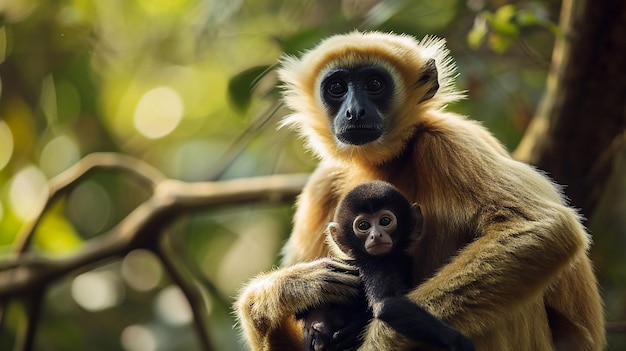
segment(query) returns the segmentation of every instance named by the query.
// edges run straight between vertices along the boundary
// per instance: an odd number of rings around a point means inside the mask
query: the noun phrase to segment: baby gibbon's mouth
[[[370,255],[382,255],[388,253],[392,246],[392,242],[376,242],[376,243],[369,245],[365,246],[367,251]]]

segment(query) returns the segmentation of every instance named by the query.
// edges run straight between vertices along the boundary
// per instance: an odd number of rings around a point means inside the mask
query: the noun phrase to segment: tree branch
[[[48,207],[61,196],[69,192],[84,179],[97,171],[113,170],[125,172],[137,180],[143,185],[153,190],[161,182],[165,180],[165,176],[155,168],[142,161],[127,155],[116,153],[94,153],[86,156],[67,170],[52,179],[49,183],[49,194],[44,208],[34,220],[26,225],[22,232],[18,237],[15,251],[19,254],[26,252],[30,245],[33,235],[45,212]]]
[[[119,257],[137,248],[152,248],[162,229],[178,215],[217,207],[256,202],[273,203],[292,201],[301,190],[308,178],[306,174],[280,175],[212,182],[189,183],[165,178],[159,173],[141,161],[127,156],[107,154],[95,154],[86,157],[74,167],[51,180],[49,199],[45,209],[60,195],[67,192],[91,172],[97,169],[104,170],[117,169],[129,173],[154,189],[153,195],[131,212],[116,226],[108,232],[88,242],[76,253],[67,257],[56,259],[49,259],[22,254],[12,259],[2,262],[3,270],[0,274],[0,298],[17,295],[40,288],[66,274],[80,268],[84,270],[89,266],[109,258]],[[19,252],[25,252],[36,227],[43,213],[23,232]]]
[[[166,270],[169,274],[173,282],[178,285],[188,302],[193,316],[193,325],[198,336],[201,350],[208,351],[213,350],[208,326],[208,321],[206,317],[208,310],[200,291],[195,287],[193,283],[186,280],[181,272],[176,266],[173,259],[162,249],[158,249],[154,251]]]
[[[27,320],[27,328],[15,347],[22,350],[32,350],[36,328],[39,321],[39,308],[45,290],[49,284],[71,272],[88,270],[92,266],[105,260],[121,257],[134,249],[145,248],[155,253],[168,271],[172,279],[183,291],[194,314],[194,326],[201,348],[205,350],[212,350],[206,319],[202,311],[206,308],[200,292],[193,284],[186,281],[164,249],[160,245],[160,237],[167,225],[179,215],[219,207],[253,202],[274,203],[292,201],[300,192],[309,176],[305,174],[269,176],[225,181],[190,183],[169,179],[157,170],[144,162],[129,156],[112,153],[97,153],[86,156],[75,165],[50,181],[48,198],[41,212],[34,220],[26,225],[18,237],[13,257],[0,262],[0,300],[3,306],[0,316],[0,324],[4,318],[4,310],[9,298],[29,296],[32,308]],[[110,171],[123,171],[152,191],[152,195],[132,211],[111,230],[87,242],[74,254],[61,258],[51,259],[29,254],[28,250],[37,227],[46,211],[59,198],[68,193],[83,180],[96,171]]]

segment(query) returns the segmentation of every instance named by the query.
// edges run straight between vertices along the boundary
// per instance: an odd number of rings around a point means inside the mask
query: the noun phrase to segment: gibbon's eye
[[[387,230],[395,230],[395,229],[397,225],[397,219],[395,215],[392,211],[388,210],[383,211],[377,215],[378,219],[378,225],[383,228]]]
[[[329,94],[333,97],[338,98],[343,96],[347,91],[347,85],[342,81],[338,80],[334,80],[329,83],[326,88]]]
[[[382,91],[384,87],[384,83],[383,79],[377,76],[372,76],[374,77],[370,77],[366,83],[365,89],[369,92],[372,93],[378,93]]]
[[[357,223],[357,228],[361,231],[367,231],[371,226],[371,225],[368,221],[362,220]]]
[[[379,223],[381,226],[385,227],[389,226],[393,222],[391,218],[387,216],[384,216],[380,218]]]

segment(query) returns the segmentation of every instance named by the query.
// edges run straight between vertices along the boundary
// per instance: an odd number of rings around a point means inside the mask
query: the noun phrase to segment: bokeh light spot
[[[140,99],[135,109],[134,116],[134,126],[141,134],[151,139],[161,138],[169,134],[177,127],[181,120],[184,112],[184,105],[179,93],[170,87],[163,86],[151,90],[145,93]]]
[[[9,127],[4,121],[0,121],[0,171],[7,165],[11,158],[14,150],[13,136]]]
[[[188,302],[179,287],[175,285],[171,285],[171,286],[164,288],[159,294],[156,299],[156,311],[159,317],[167,324],[175,326],[181,326],[190,323],[192,319],[192,312]]]
[[[155,351],[157,348],[157,339],[155,335],[148,327],[141,325],[130,325],[124,329],[121,335],[121,343],[123,348],[128,351]]]
[[[48,193],[48,188],[47,179],[43,173],[36,167],[31,165],[24,168],[15,175],[11,183],[9,194],[9,200],[12,208],[17,216],[24,221],[28,221],[34,219],[41,211],[47,199]]]
[[[100,311],[115,306],[121,302],[123,298],[124,292],[118,278],[111,272],[104,271],[102,272],[90,272],[84,273],[78,276],[72,281],[71,292],[74,299],[80,306],[89,311]]]
[[[72,139],[65,135],[61,135],[49,141],[43,149],[40,155],[40,159],[39,163],[42,170],[48,177],[52,177],[67,169],[78,161],[80,157],[80,152],[78,146]]]
[[[100,233],[105,227],[111,218],[112,211],[112,201],[109,195],[103,186],[96,182],[88,180],[78,185],[69,196],[67,205],[69,217],[76,226],[83,232],[88,235],[92,235]]]
[[[142,249],[132,251],[127,255],[122,262],[121,273],[125,281],[129,286],[138,291],[149,291],[156,288],[161,279],[162,274],[162,270],[158,260],[152,252]]]

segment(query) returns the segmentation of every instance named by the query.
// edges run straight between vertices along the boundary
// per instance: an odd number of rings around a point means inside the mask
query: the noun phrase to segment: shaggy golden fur
[[[245,337],[254,350],[302,350],[301,331],[293,317],[294,312],[326,302],[346,301],[356,294],[354,275],[344,273],[351,269],[326,257],[330,251],[323,232],[341,197],[357,185],[372,180],[384,180],[394,185],[411,201],[421,205],[425,228],[413,248],[416,288],[408,294],[411,299],[471,338],[479,350],[602,350],[605,344],[603,309],[591,263],[587,255],[590,239],[575,210],[568,206],[559,189],[543,173],[512,159],[498,141],[482,126],[459,115],[443,111],[444,105],[461,97],[453,88],[454,68],[442,40],[427,38],[419,42],[406,35],[355,32],[331,37],[299,59],[285,58],[279,74],[285,85],[285,103],[297,113],[286,118],[284,124],[298,131],[321,160],[299,199],[293,231],[283,250],[284,268],[260,275],[242,290],[236,308]],[[376,141],[360,146],[342,144],[334,136],[318,91],[321,77],[333,67],[373,64],[385,67],[393,77],[396,89],[387,131]],[[401,350],[411,348],[408,342],[378,320],[372,320],[362,350]],[[429,87],[416,85],[429,58],[436,61],[440,88],[432,99],[421,101]]]

